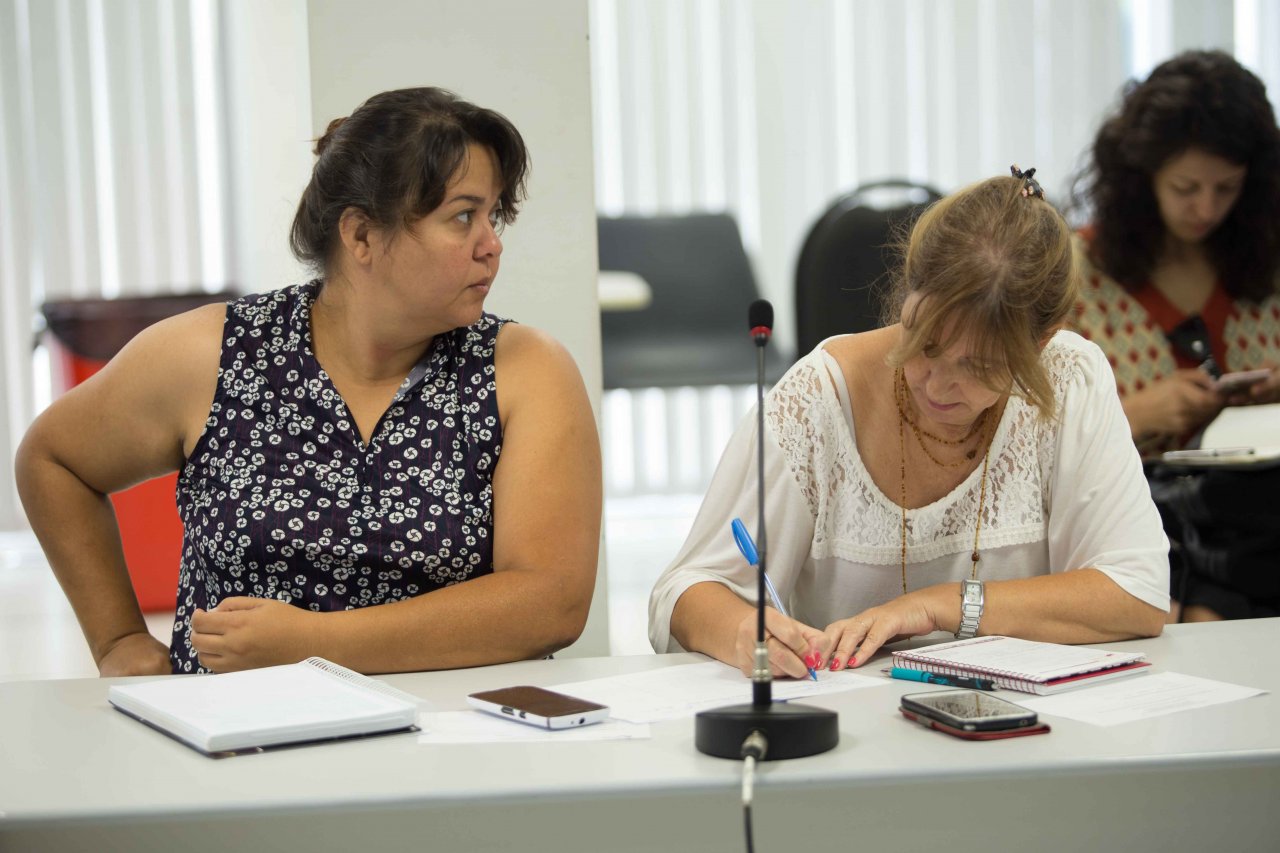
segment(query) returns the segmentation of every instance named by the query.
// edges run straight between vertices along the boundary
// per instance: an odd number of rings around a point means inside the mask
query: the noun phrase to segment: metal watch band
[[[959,628],[955,635],[956,639],[968,639],[976,635],[984,606],[984,589],[982,581],[966,579],[961,582],[961,619]]]

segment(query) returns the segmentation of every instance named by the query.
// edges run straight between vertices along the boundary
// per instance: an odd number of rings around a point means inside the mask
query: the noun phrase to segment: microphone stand
[[[771,332],[767,326],[757,326],[751,330],[757,349],[757,418],[758,516],[757,637],[752,678],[752,702],[713,709],[698,713],[695,722],[695,746],[699,751],[712,756],[734,759],[778,760],[819,754],[835,747],[839,739],[837,713],[830,710],[772,700],[772,679],[765,637],[765,614],[767,534],[765,520],[764,451],[764,418],[765,348]],[[767,309],[770,324],[773,309],[764,302]]]

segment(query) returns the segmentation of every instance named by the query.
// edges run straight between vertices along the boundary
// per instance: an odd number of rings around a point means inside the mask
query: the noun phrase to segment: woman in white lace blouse
[[[765,399],[765,471],[769,574],[793,619],[767,610],[768,649],[774,674],[804,677],[808,666],[837,670],[866,663],[885,642],[938,631],[1009,635],[1069,644],[1159,635],[1169,606],[1167,544],[1129,433],[1108,362],[1096,346],[1061,328],[1076,295],[1070,229],[1030,177],[1014,169],[1014,177],[993,178],[960,191],[928,209],[910,234],[890,311],[900,322],[875,331],[830,338],[792,367]],[[687,541],[655,586],[650,599],[650,639],[656,651],[697,650],[751,671],[755,634],[756,573],[737,552],[729,524],[735,516],[756,529],[756,415],[741,424],[725,453]]]

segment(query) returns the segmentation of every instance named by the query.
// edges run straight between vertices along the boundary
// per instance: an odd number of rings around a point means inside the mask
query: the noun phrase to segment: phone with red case
[[[938,720],[914,713],[904,708],[900,708],[901,713],[908,719],[917,722],[926,727],[959,738],[969,740],[985,740],[1000,739],[1047,733],[1051,730],[1049,724],[1039,724],[1034,726],[1003,730],[971,731],[955,728]]]
[[[909,719],[936,730],[966,739],[991,739],[1048,732],[1048,726],[1039,725],[1036,712],[983,691],[961,689],[910,694],[901,696],[901,712]]]

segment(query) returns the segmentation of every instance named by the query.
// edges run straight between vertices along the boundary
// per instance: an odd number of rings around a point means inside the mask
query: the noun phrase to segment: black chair
[[[748,306],[760,295],[734,219],[726,214],[693,214],[677,216],[628,216],[598,219],[600,270],[633,272],[646,281],[653,295],[648,306],[639,310],[602,312],[603,382],[605,389],[750,384],[756,380],[757,360],[747,323]],[[771,342],[766,351],[766,376],[771,382],[781,376],[789,362]]]
[[[894,261],[890,246],[897,228],[908,225],[926,206],[942,197],[932,187],[901,180],[889,180],[867,184],[836,200],[811,229],[803,245],[796,267],[795,291],[798,354],[805,355],[828,336],[869,330],[880,326],[881,294]]]

